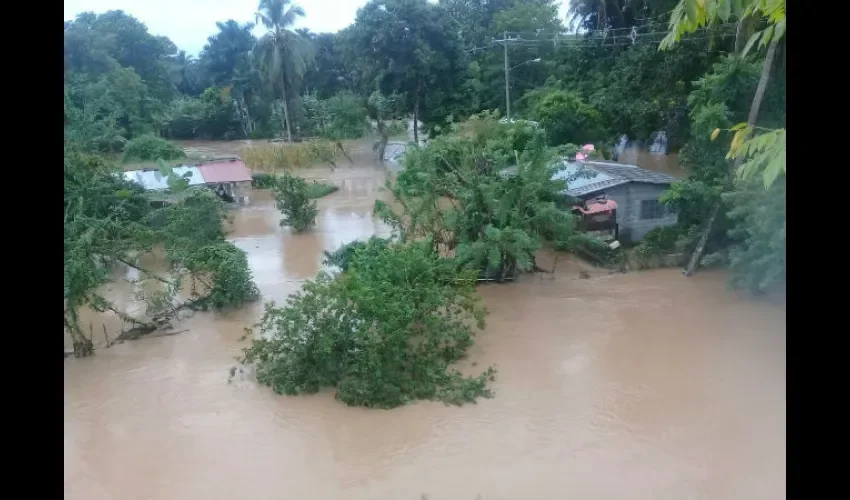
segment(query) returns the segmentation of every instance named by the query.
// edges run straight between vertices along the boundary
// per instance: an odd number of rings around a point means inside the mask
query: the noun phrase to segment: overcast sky
[[[207,37],[215,33],[216,29],[215,22],[233,19],[241,23],[253,21],[259,0],[64,0],[64,20],[72,20],[77,14],[87,11],[101,13],[110,10],[123,10],[146,24],[152,34],[167,36],[180,48],[196,56],[206,42]],[[306,15],[296,26],[309,28],[312,32],[335,32],[345,27],[353,22],[358,8],[365,4],[367,0],[296,0],[296,3],[304,8]],[[561,17],[565,17],[568,0],[558,0],[561,4]]]

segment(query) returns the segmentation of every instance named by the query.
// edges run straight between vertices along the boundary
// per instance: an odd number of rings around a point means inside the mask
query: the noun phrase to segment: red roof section
[[[251,181],[252,178],[250,173],[241,160],[227,160],[198,165],[197,168],[206,183],[221,183]]]
[[[586,209],[580,206],[573,207],[580,211],[584,214],[593,214],[613,210],[617,208],[616,201],[610,200],[601,201],[599,200],[586,201],[587,208]]]

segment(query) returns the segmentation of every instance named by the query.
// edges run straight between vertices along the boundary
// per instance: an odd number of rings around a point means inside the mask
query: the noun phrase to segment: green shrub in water
[[[285,172],[282,176],[278,177],[274,185],[274,196],[277,208],[281,211],[283,218],[280,222],[281,226],[290,226],[297,232],[302,232],[308,230],[314,226],[318,211],[316,203],[311,200],[309,187],[304,179]]]
[[[457,272],[457,266],[434,253],[429,242],[387,245],[374,239],[355,253],[347,272],[337,278],[323,272],[307,283],[281,307],[269,302],[259,326],[260,334],[245,351],[242,362],[254,365],[258,381],[271,387],[275,392],[291,395],[316,392],[325,387],[335,387],[337,399],[349,405],[382,408],[396,407],[417,399],[430,399],[458,405],[492,395],[487,386],[496,371],[491,368],[476,376],[466,377],[450,366],[462,358],[472,343],[474,325],[482,329],[486,312],[475,291],[475,272]]]
[[[256,189],[271,189],[274,185],[276,177],[272,174],[262,173],[253,173],[252,176],[252,187]]]

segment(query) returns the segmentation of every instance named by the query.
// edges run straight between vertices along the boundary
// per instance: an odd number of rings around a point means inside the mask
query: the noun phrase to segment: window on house
[[[651,200],[642,200],[641,202],[640,219],[644,220],[661,219],[666,215],[666,211],[664,205],[660,203],[656,198]]]

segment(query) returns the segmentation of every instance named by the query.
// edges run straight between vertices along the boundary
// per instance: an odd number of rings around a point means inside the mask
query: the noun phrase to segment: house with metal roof
[[[173,172],[177,175],[182,177],[188,174],[189,186],[203,185],[211,189],[225,200],[248,204],[251,187],[251,174],[242,161],[236,157],[232,159],[222,159],[190,165],[182,165],[173,167]],[[146,191],[162,191],[168,188],[167,178],[163,177],[157,169],[150,169],[146,170],[125,171],[123,176],[129,181],[135,182],[143,186]]]
[[[643,169],[636,166],[606,161],[584,161],[580,162],[564,161],[564,169],[559,171],[554,177],[567,180],[568,186],[564,194],[577,200],[584,208],[583,213],[593,214],[599,204],[596,200],[606,200],[606,207],[616,209],[616,222],[619,240],[629,242],[639,241],[652,229],[676,224],[678,216],[659,202],[659,196],[679,179],[667,174]]]

